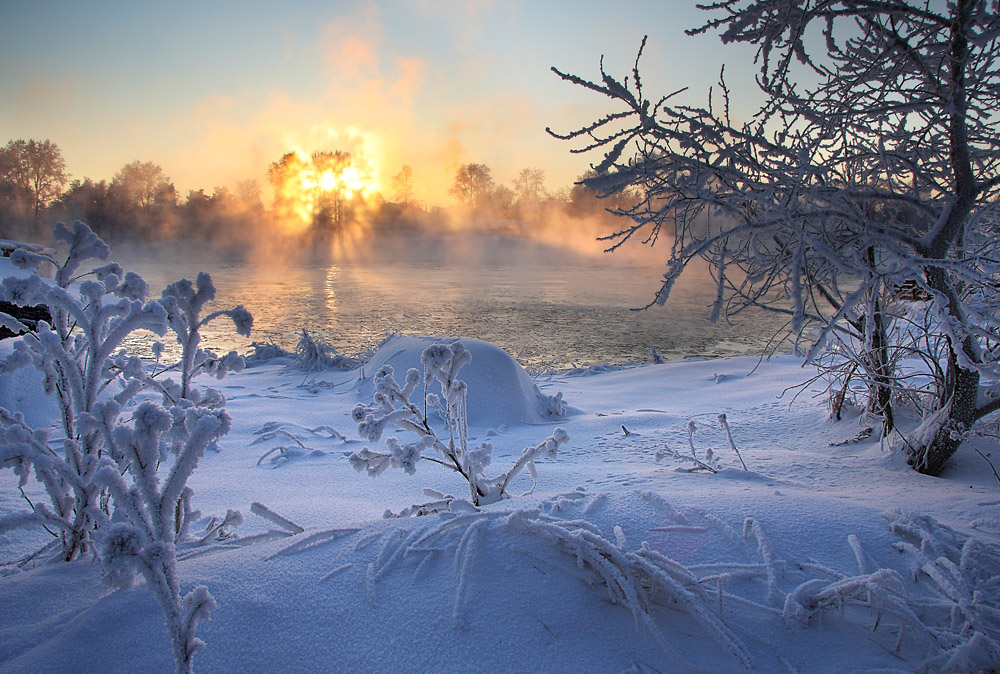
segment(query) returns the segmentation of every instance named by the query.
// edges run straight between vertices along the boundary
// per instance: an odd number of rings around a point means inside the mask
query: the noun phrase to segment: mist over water
[[[120,251],[114,256],[129,270],[138,272],[148,281],[155,298],[165,285],[180,278],[195,279],[199,271],[209,272],[218,291],[212,310],[243,304],[255,317],[251,340],[238,336],[227,319],[218,319],[203,330],[203,346],[222,352],[234,349],[245,354],[251,341],[272,342],[292,351],[303,329],[348,355],[376,345],[388,334],[475,338],[495,343],[517,358],[526,368],[563,370],[579,366],[649,360],[651,346],[667,359],[760,353],[783,319],[764,312],[742,314],[737,326],[711,325],[706,318],[715,292],[707,273],[692,270],[678,283],[666,306],[632,312],[651,301],[664,266],[652,262],[667,252],[586,255],[516,236],[458,234],[445,237],[424,235],[381,240],[336,260],[307,254],[297,261],[268,261],[266,255],[247,262],[176,248],[153,252],[141,249]],[[145,335],[128,345],[147,356],[155,336]]]

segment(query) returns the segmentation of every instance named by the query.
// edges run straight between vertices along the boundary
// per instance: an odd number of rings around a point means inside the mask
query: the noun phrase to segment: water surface
[[[378,243],[362,253],[339,259],[310,257],[291,263],[266,258],[246,262],[174,248],[166,251],[126,250],[116,256],[126,268],[143,274],[157,296],[164,285],[183,276],[193,280],[199,271],[209,271],[219,292],[213,310],[242,304],[256,317],[251,341],[234,334],[231,324],[219,319],[204,330],[204,344],[213,349],[246,351],[250,341],[271,342],[293,350],[302,328],[345,353],[355,353],[378,343],[388,334],[471,337],[493,342],[509,352],[528,368],[561,370],[588,365],[649,360],[652,347],[664,358],[709,357],[760,353],[783,320],[765,312],[742,314],[737,325],[711,324],[706,319],[715,291],[706,272],[695,270],[681,279],[666,306],[634,311],[651,301],[663,269],[654,255],[582,255],[516,237],[458,235],[451,237],[401,239]],[[147,336],[131,345],[143,351],[154,340]]]

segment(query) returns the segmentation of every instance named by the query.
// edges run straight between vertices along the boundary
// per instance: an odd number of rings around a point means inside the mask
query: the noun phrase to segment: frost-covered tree
[[[357,471],[365,471],[375,478],[388,467],[401,468],[412,474],[421,460],[435,463],[455,472],[467,481],[472,504],[477,506],[496,502],[510,496],[509,488],[514,478],[524,469],[536,480],[535,459],[544,456],[556,458],[559,447],[570,439],[565,430],[559,427],[539,445],[526,447],[508,471],[489,478],[484,472],[492,459],[492,443],[484,442],[472,447],[469,443],[466,399],[468,387],[458,376],[459,370],[471,362],[471,353],[459,341],[453,345],[437,344],[427,347],[422,354],[423,378],[415,368],[408,371],[402,386],[395,380],[393,367],[384,364],[373,376],[375,390],[372,404],[358,403],[352,411],[352,418],[358,425],[358,433],[370,442],[378,441],[389,426],[415,434],[415,441],[402,445],[394,436],[385,439],[386,452],[365,448],[350,455],[349,460]],[[447,426],[441,434],[432,425],[428,415],[438,411]],[[410,400],[423,383],[423,399],[420,405]],[[430,393],[427,388],[436,381],[440,394]]]
[[[937,388],[922,425],[902,439],[911,466],[922,472],[938,474],[976,421],[1000,408],[1000,391],[980,383],[1000,374],[1000,313],[997,308],[997,252],[990,234],[1000,187],[1000,135],[994,118],[1000,102],[1000,16],[997,3],[980,0],[928,3],[897,0],[726,0],[704,6],[716,17],[691,33],[718,31],[724,43],[748,43],[757,46],[758,83],[767,100],[749,122],[734,120],[725,81],[704,106],[679,103],[682,92],[652,99],[645,95],[637,61],[629,77],[617,79],[602,69],[599,82],[555,71],[564,79],[609,97],[622,108],[562,137],[585,141],[577,152],[600,148],[605,155],[586,185],[608,196],[638,186],[644,197],[636,207],[620,211],[632,221],[609,237],[614,248],[635,237],[653,243],[662,236],[671,248],[667,270],[653,303],[665,302],[678,275],[699,257],[710,263],[718,288],[711,318],[732,317],[753,305],[788,314],[791,333],[811,339],[810,359],[839,335],[852,344],[853,356],[875,386],[899,386],[891,367],[884,299],[898,286],[913,284],[929,297],[935,318],[927,326],[943,340],[942,358],[931,372]]]

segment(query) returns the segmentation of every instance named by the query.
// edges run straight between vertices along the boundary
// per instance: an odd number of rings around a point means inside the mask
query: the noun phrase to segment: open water
[[[706,320],[715,289],[705,270],[692,270],[680,280],[666,306],[634,311],[651,301],[663,269],[654,251],[641,257],[615,254],[584,255],[515,237],[464,236],[453,239],[411,239],[385,242],[345,259],[316,259],[282,262],[259,256],[248,262],[175,249],[155,253],[135,249],[115,255],[127,270],[138,271],[150,284],[154,298],[167,283],[183,277],[193,280],[199,271],[209,271],[219,294],[211,310],[243,304],[256,318],[250,341],[235,334],[231,323],[221,318],[203,329],[203,345],[216,350],[247,352],[251,341],[270,342],[293,351],[302,329],[349,355],[377,345],[387,334],[477,338],[500,345],[529,369],[546,370],[650,360],[652,347],[665,359],[759,354],[784,320],[766,312],[744,313],[735,325],[711,324]],[[130,343],[131,348],[146,353],[154,338],[146,335]]]

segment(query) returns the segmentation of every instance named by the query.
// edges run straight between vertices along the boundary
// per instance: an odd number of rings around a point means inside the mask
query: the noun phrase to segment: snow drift
[[[422,372],[421,355],[428,346],[440,343],[451,345],[460,340],[472,357],[472,362],[462,370],[462,380],[468,384],[468,421],[471,426],[486,427],[513,424],[536,424],[549,422],[565,417],[569,411],[560,394],[550,395],[543,393],[523,368],[504,350],[487,342],[471,339],[398,336],[391,336],[384,341],[366,364],[359,371],[358,400],[370,400],[374,389],[371,375],[384,365],[390,365],[401,379],[411,367]]]

